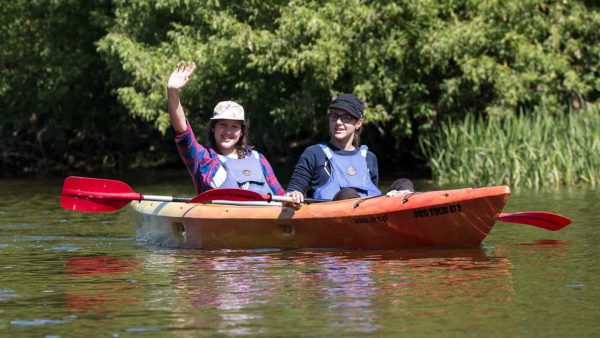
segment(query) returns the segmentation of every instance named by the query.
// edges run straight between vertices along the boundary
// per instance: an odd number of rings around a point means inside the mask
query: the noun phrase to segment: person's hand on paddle
[[[291,197],[293,200],[293,202],[287,202],[285,203],[289,206],[300,206],[303,202],[304,204],[304,196],[301,192],[297,191],[290,191],[292,192],[288,192],[284,195],[287,197]]]
[[[196,67],[195,63],[191,62],[186,62],[182,61],[177,64],[175,69],[170,76],[167,87],[170,90],[178,90],[185,86],[189,80]]]

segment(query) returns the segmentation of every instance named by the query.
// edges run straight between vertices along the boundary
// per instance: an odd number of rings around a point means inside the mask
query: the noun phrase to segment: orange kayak
[[[506,186],[496,186],[404,194],[395,196],[383,196],[306,204],[296,209],[276,203],[264,202],[260,205],[229,205],[210,203],[194,203],[139,201],[130,202],[138,239],[162,246],[182,248],[209,249],[248,249],[275,248],[288,249],[311,248],[360,249],[392,249],[410,247],[477,247],[489,233],[508,199],[511,190]]]
[[[133,218],[138,239],[162,246],[181,248],[208,249],[249,249],[272,248],[291,249],[312,248],[361,249],[390,249],[410,247],[477,247],[488,234],[509,197],[510,189],[506,186],[491,187],[435,191],[394,196],[383,196],[318,203],[306,204],[297,209],[284,206],[278,203],[265,203],[261,205],[230,205],[193,203],[138,201],[131,202]]]

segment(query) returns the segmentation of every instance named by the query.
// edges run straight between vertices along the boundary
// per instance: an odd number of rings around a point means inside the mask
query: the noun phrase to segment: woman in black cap
[[[377,187],[379,181],[377,158],[365,145],[360,145],[359,136],[363,121],[364,104],[355,96],[351,94],[342,94],[330,101],[328,117],[331,137],[329,141],[307,147],[297,163],[289,183],[286,195],[293,197],[297,203],[302,203],[305,196],[321,199],[344,199],[365,196],[374,196],[383,194]],[[413,190],[410,181],[403,179],[402,190]]]

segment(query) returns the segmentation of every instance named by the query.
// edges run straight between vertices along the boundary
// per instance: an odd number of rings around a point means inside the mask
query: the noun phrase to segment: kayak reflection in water
[[[243,107],[234,101],[221,101],[215,107],[207,128],[208,138],[208,148],[198,143],[187,119],[180,101],[179,92],[188,82],[196,67],[193,62],[179,62],[169,78],[167,87],[169,116],[173,127],[178,151],[192,178],[198,193],[215,188],[238,188],[247,189],[266,194],[284,195],[284,191],[277,179],[270,164],[264,156],[248,144],[249,125],[245,118],[245,113]]]
[[[379,179],[377,157],[364,145],[360,145],[360,136],[363,119],[364,104],[355,96],[351,94],[341,94],[331,101],[328,114],[330,137],[329,141],[310,146],[306,149],[299,159],[294,170],[288,186],[286,195],[293,197],[296,203],[303,203],[305,195],[319,199],[336,200],[354,198],[364,196],[375,196],[383,194],[377,187]],[[395,191],[415,191],[411,180],[402,178],[395,181],[389,189]]]

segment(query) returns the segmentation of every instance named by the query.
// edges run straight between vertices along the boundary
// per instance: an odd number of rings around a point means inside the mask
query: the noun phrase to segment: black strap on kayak
[[[411,193],[410,193],[404,196],[403,200],[403,204],[406,204],[408,202],[409,198],[416,194],[419,194],[423,192],[413,192]]]
[[[360,206],[364,201],[374,198],[385,196],[388,196],[386,195],[378,195],[374,196],[369,196],[361,199],[356,202],[353,207],[354,209]],[[403,204],[405,204],[410,200],[408,199],[414,195],[424,193],[422,192],[412,192],[407,194],[403,197],[402,205]]]
[[[380,197],[385,196],[387,195],[378,195],[376,196],[371,196],[363,198],[359,200],[354,204],[353,208],[357,208],[358,207],[365,201],[370,199]],[[416,194],[424,193],[422,192],[413,192],[405,195],[403,198],[402,204],[406,204],[409,200],[409,198]]]
[[[353,209],[357,208],[361,204],[365,201],[374,198],[376,198],[381,197],[386,195],[377,195],[375,196],[369,196],[361,199],[357,201],[354,205]]]

